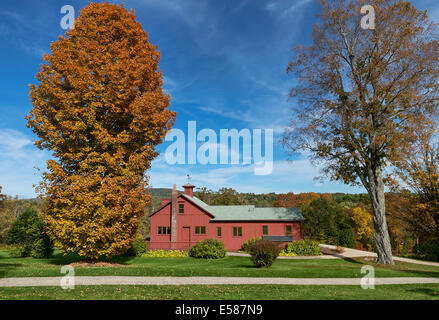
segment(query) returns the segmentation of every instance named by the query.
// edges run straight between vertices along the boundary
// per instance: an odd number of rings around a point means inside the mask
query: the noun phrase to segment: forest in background
[[[288,193],[284,194],[270,193],[261,194],[251,193],[241,193],[231,188],[222,188],[216,191],[201,186],[194,191],[195,196],[210,205],[254,205],[258,207],[300,207],[305,220],[303,226],[303,236],[320,242],[365,250],[374,250],[372,214],[369,198],[367,194],[319,193]],[[422,258],[430,260],[438,260],[438,250],[434,243],[435,229],[434,217],[430,214],[420,213],[415,195],[407,192],[386,193],[386,202],[388,225],[394,254]],[[0,207],[0,243],[7,243],[8,229],[25,208],[33,207],[38,210],[42,208],[43,204],[38,198],[32,199],[18,199],[17,197],[3,196]],[[138,232],[145,238],[149,233],[149,223],[148,214],[159,208],[162,198],[170,198],[172,189],[168,188],[150,188],[151,198],[151,206],[147,208]]]

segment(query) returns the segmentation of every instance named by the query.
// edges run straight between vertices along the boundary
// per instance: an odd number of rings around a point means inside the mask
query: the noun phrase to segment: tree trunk
[[[374,239],[378,257],[377,258],[377,263],[382,264],[394,264],[392,255],[392,251],[385,213],[385,206],[384,185],[382,176],[382,172],[380,167],[368,169],[368,179],[369,185],[367,189],[371,200],[373,212],[374,234]]]

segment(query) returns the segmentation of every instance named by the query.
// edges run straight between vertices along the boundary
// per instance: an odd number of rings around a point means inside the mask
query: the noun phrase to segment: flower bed
[[[156,250],[149,250],[142,254],[142,257],[188,257],[189,255],[188,251],[178,250],[166,250],[158,249]]]

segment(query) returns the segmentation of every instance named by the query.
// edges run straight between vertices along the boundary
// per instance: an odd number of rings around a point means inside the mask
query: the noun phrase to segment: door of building
[[[182,238],[182,245],[187,248],[191,247],[190,246],[190,227],[186,226],[188,227],[183,227]]]

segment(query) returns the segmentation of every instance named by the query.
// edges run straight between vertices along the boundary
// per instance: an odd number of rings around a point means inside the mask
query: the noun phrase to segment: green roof
[[[213,221],[249,220],[272,220],[295,221],[302,221],[303,217],[300,208],[257,208],[253,205],[239,205],[217,206],[211,206],[196,197],[192,197],[182,194],[185,197],[213,215],[214,215]]]

